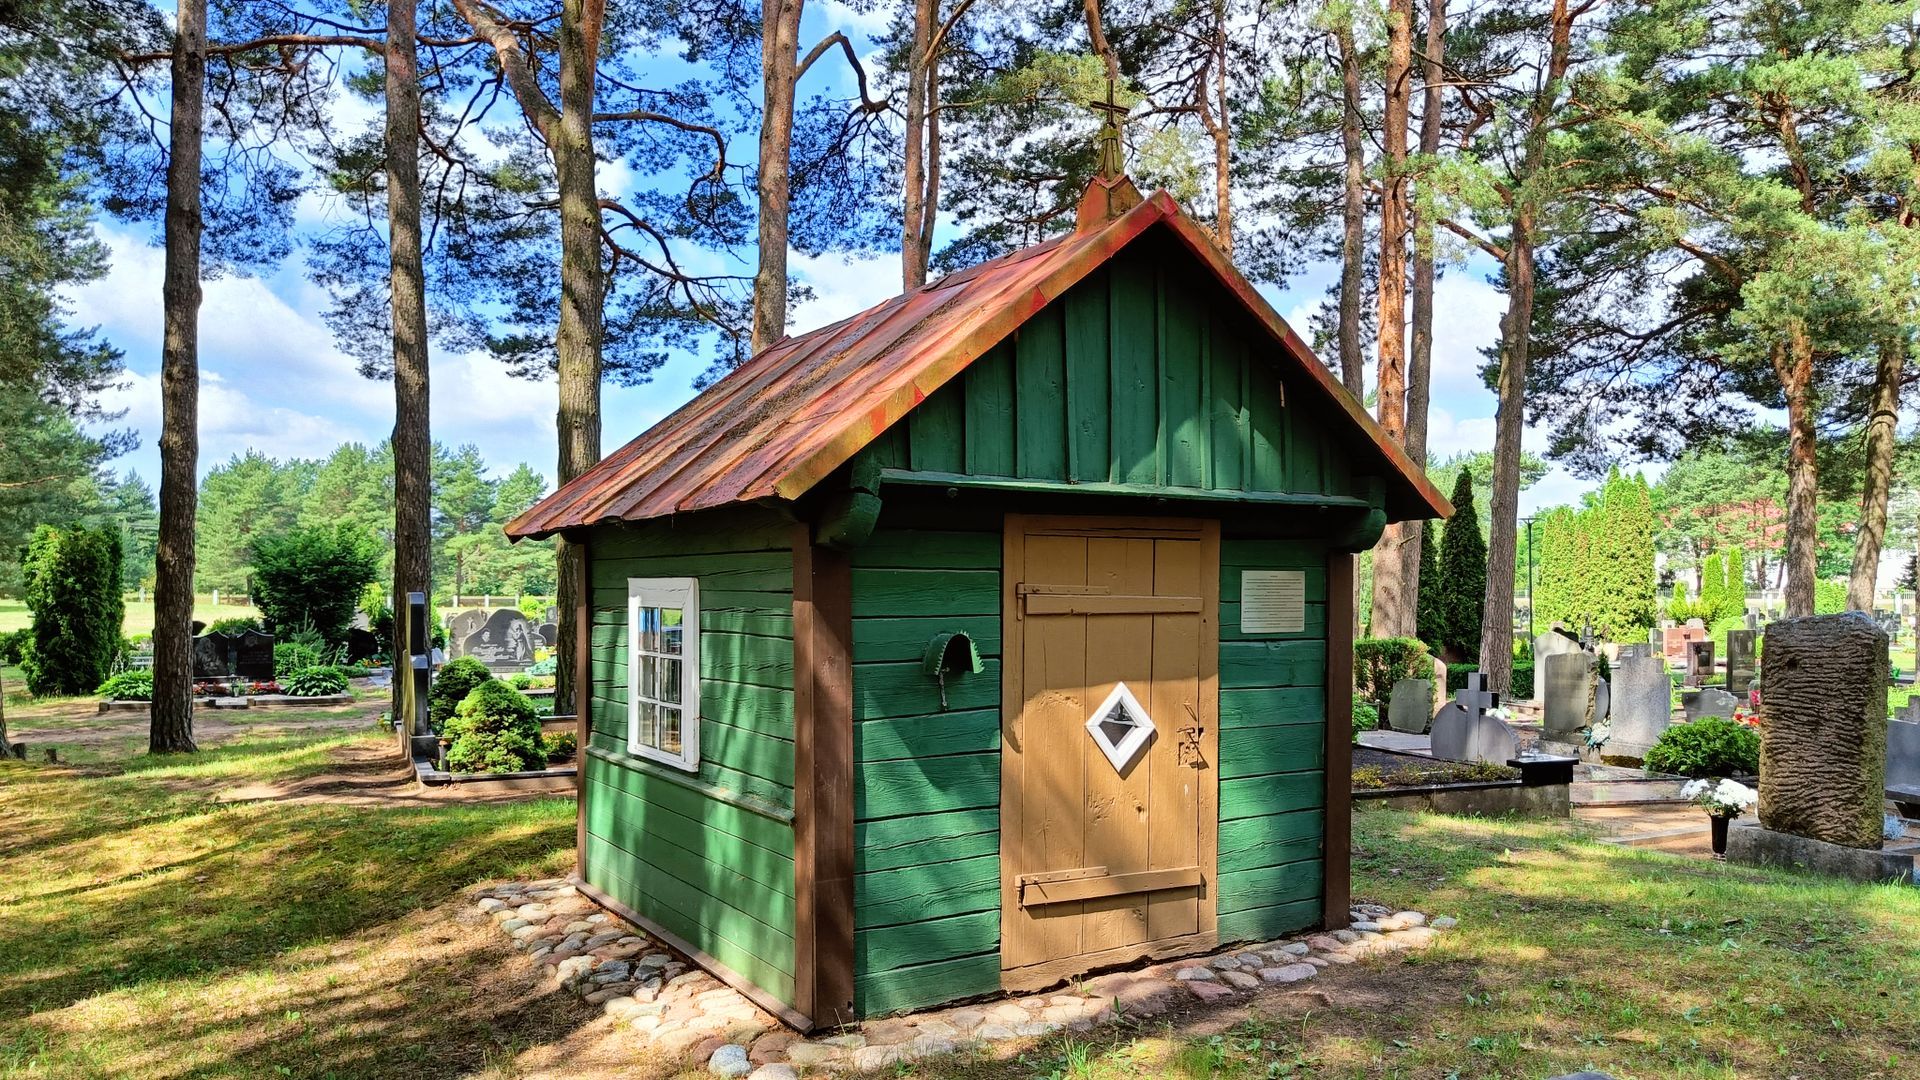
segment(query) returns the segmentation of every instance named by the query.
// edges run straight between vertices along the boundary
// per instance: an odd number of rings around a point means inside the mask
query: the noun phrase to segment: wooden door
[[[1008,517],[1005,534],[1002,838],[1002,983],[1012,989],[1042,986],[1077,972],[1144,956],[1165,956],[1204,949],[1216,940],[1214,901],[1217,812],[1217,632],[1219,539],[1217,521],[1028,517]]]

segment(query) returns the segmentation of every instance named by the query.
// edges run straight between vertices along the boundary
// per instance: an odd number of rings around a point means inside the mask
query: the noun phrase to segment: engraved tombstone
[[[1671,683],[1664,659],[1656,656],[1632,656],[1623,658],[1613,668],[1610,734],[1604,748],[1605,755],[1641,759],[1671,723]]]
[[[549,621],[534,629],[539,644],[549,649],[557,647],[558,641],[558,631],[557,622]]]
[[[263,632],[249,629],[236,638],[233,645],[234,673],[238,678],[256,681],[271,681],[275,675],[274,652],[275,636]]]
[[[1551,742],[1576,743],[1583,741],[1581,732],[1591,726],[1601,715],[1596,657],[1584,651],[1549,656],[1545,659],[1543,701],[1543,737]]]
[[[1434,719],[1431,746],[1433,756],[1439,759],[1459,761],[1475,761],[1505,764],[1518,755],[1518,739],[1511,727],[1498,717],[1488,715],[1487,710],[1497,707],[1499,696],[1486,690],[1484,673],[1476,672],[1469,674],[1467,687],[1456,693],[1455,700],[1442,707]]]
[[[1902,805],[1903,813],[1910,817],[1920,816],[1920,789],[1920,696],[1909,700],[1905,717],[1889,721],[1885,788],[1888,797]]]
[[[467,636],[461,644],[461,655],[471,656],[481,661],[491,672],[521,672],[534,662],[534,646],[532,626],[519,611],[511,608],[501,608],[493,611],[477,631]]]
[[[1745,697],[1756,674],[1754,659],[1757,634],[1754,630],[1729,630],[1727,637],[1726,667],[1727,671],[1727,689],[1737,697]]]
[[[1689,641],[1687,645],[1685,685],[1697,687],[1704,686],[1710,681],[1714,670],[1714,642],[1710,639]]]
[[[454,657],[466,655],[465,644],[469,638],[479,634],[488,621],[488,612],[478,609],[468,609],[457,612],[448,619],[445,625],[449,654]]]
[[[192,638],[193,677],[197,680],[221,679],[231,677],[232,673],[229,636],[222,634],[204,634]]]
[[[1729,718],[1733,716],[1739,700],[1718,687],[1705,687],[1695,691],[1682,691],[1682,703],[1686,718],[1690,721],[1708,717],[1718,717]]]
[[[1390,692],[1388,712],[1388,726],[1395,731],[1411,734],[1423,734],[1427,732],[1433,719],[1433,683],[1428,679],[1402,678],[1395,683]]]

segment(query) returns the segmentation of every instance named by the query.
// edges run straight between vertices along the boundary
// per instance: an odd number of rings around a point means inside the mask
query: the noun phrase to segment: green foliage
[[[10,632],[0,632],[0,664],[17,666],[21,664],[26,650],[31,640],[32,631],[30,627],[24,627]]]
[[[1652,500],[1646,481],[1638,475],[1622,475],[1616,468],[1583,509],[1556,508],[1535,520],[1539,549],[1539,580],[1534,604],[1535,618],[1551,626],[1555,621],[1573,630],[1591,623],[1597,632],[1614,641],[1640,640],[1656,619]]]
[[[234,635],[239,635],[251,631],[264,630],[261,620],[255,617],[230,617],[217,620],[207,626],[206,632]]]
[[[345,679],[365,678],[371,674],[371,669],[363,664],[355,663],[351,664],[336,664],[331,667]]]
[[[1722,554],[1716,551],[1703,560],[1701,568],[1701,587],[1697,603],[1698,617],[1709,623],[1720,617],[1727,601],[1725,583],[1725,564]]]
[[[1379,711],[1375,706],[1357,697],[1353,702],[1352,715],[1352,727],[1353,741],[1358,744],[1361,734],[1379,729],[1380,722]]]
[[[1847,610],[1847,584],[1841,581],[1817,580],[1814,584],[1814,611],[1815,615],[1837,614]]]
[[[1433,650],[1441,648],[1442,629],[1441,625],[1440,598],[1443,591],[1439,571],[1439,542],[1436,536],[1432,519],[1426,519],[1421,522],[1422,535],[1416,608],[1416,635]]]
[[[1535,661],[1527,658],[1516,658],[1512,664],[1509,697],[1513,700],[1524,700],[1532,698],[1534,693]],[[1466,688],[1468,675],[1480,668],[1476,663],[1456,663],[1447,665],[1447,691],[1451,693]]]
[[[36,530],[23,560],[24,599],[33,614],[32,633],[20,659],[29,690],[37,696],[89,694],[106,680],[123,645],[121,631],[125,613],[121,579],[123,567],[122,539],[118,528],[93,529],[79,526],[62,529],[44,526]]]
[[[1736,546],[1726,550],[1725,565],[1724,607],[1719,617],[1743,619],[1747,612],[1748,591],[1744,549]]]
[[[1478,657],[1484,611],[1488,564],[1486,544],[1480,529],[1474,502],[1472,474],[1463,468],[1459,473],[1451,498],[1457,511],[1444,530],[1438,562],[1440,589],[1437,618],[1441,649],[1469,657]]]
[[[575,733],[569,731],[544,733],[542,743],[549,761],[571,758],[577,751],[577,739]]]
[[[533,679],[531,675],[524,673],[515,673],[505,680],[512,688],[518,691],[525,691],[533,685]]]
[[[1414,638],[1361,638],[1354,642],[1356,684],[1359,699],[1370,702],[1377,708],[1386,708],[1393,684],[1403,678],[1430,678],[1432,673],[1431,657],[1426,645]]]
[[[477,773],[522,771],[543,768],[548,760],[535,707],[526,697],[500,681],[491,679],[477,685],[457,707],[442,731],[442,737],[452,740],[446,757],[449,771]]]
[[[118,673],[110,677],[99,686],[97,694],[105,700],[139,701],[151,701],[153,694],[153,675],[150,669],[133,669]]]
[[[527,670],[528,674],[537,677],[552,676],[557,673],[557,659],[550,655],[547,659],[534,662]]]
[[[1755,729],[1729,718],[1705,717],[1669,727],[1649,750],[1644,760],[1645,767],[1652,771],[1702,778],[1758,774],[1760,739]]]
[[[257,539],[252,545],[254,602],[275,628],[283,634],[290,628],[310,625],[329,645],[343,641],[364,587],[375,579],[380,562],[372,539],[356,526],[344,524],[292,530],[282,535]]]
[[[458,705],[477,687],[494,679],[492,674],[481,661],[473,657],[460,657],[442,666],[433,679],[428,696],[429,718],[435,729],[442,730],[454,715]]]
[[[284,680],[297,671],[315,667],[321,663],[321,657],[318,651],[300,643],[289,641],[275,643],[274,650],[274,671],[277,679]]]
[[[349,680],[335,668],[328,666],[310,666],[299,670],[280,680],[284,693],[297,697],[323,697],[346,693]]]

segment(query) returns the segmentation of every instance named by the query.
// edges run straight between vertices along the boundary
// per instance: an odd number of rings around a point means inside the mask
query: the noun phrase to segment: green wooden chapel
[[[578,881],[583,889],[801,1029],[1009,990],[1033,990],[1087,971],[1346,922],[1354,552],[1371,547],[1387,522],[1448,515],[1444,499],[1195,224],[1162,192],[1144,200],[1122,176],[1090,186],[1074,232],[961,272],[766,350],[511,524],[514,537],[563,535],[583,548],[590,586],[576,615],[582,634]]]

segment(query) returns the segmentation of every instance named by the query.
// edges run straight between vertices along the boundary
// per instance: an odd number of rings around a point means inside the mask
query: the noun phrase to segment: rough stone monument
[[[1671,723],[1671,682],[1663,657],[1649,656],[1623,657],[1613,668],[1610,734],[1601,751],[1604,756],[1642,759]]]
[[[1756,675],[1755,660],[1756,632],[1752,630],[1730,630],[1727,636],[1726,664],[1727,678],[1727,690],[1737,697],[1745,698]]]
[[[533,664],[535,647],[532,626],[520,612],[511,608],[499,608],[490,613],[479,629],[462,639],[460,655],[476,657],[493,672],[519,672]]]
[[[1511,727],[1498,717],[1488,715],[1487,711],[1498,706],[1499,696],[1485,689],[1485,675],[1477,671],[1469,674],[1467,688],[1457,692],[1454,700],[1443,706],[1434,719],[1431,746],[1433,757],[1444,760],[1489,762],[1504,765],[1518,756],[1518,739]]]
[[[1583,732],[1605,716],[1601,687],[1605,682],[1598,675],[1597,658],[1589,653],[1577,651],[1548,656],[1545,661],[1543,676],[1536,676],[1543,685],[1543,741],[1559,745],[1554,752],[1567,752],[1566,747],[1578,747],[1584,744]]]
[[[1913,850],[1886,850],[1883,823],[1888,742],[1887,693],[1890,672],[1888,635],[1866,613],[1849,613],[1781,620],[1770,624],[1763,681],[1758,823],[1730,830],[1727,858],[1734,862],[1799,866],[1862,880],[1912,880]]]
[[[1714,644],[1711,638],[1691,641],[1687,645],[1686,669],[1684,679],[1685,685],[1697,687],[1704,686],[1711,680],[1714,670]]]
[[[1390,729],[1407,734],[1423,734],[1428,731],[1433,719],[1433,684],[1430,680],[1417,678],[1402,678],[1395,683],[1390,692],[1387,721]]]

